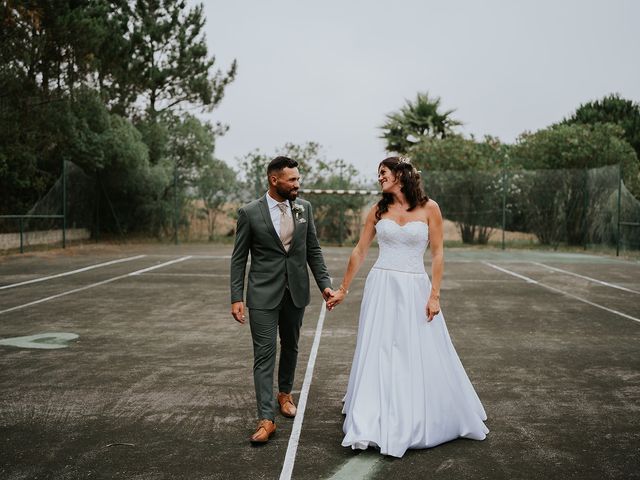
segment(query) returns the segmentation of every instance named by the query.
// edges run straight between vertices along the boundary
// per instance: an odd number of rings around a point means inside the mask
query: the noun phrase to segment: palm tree
[[[436,138],[444,138],[453,133],[453,128],[463,124],[459,121],[450,117],[456,110],[450,110],[443,112],[439,112],[441,100],[439,97],[430,98],[428,93],[419,93],[418,93],[414,102],[407,100],[405,105],[399,111],[388,114],[386,123],[380,127],[383,131],[381,138],[385,139],[387,144],[387,150],[401,154],[405,154],[414,145],[418,143],[425,137]]]

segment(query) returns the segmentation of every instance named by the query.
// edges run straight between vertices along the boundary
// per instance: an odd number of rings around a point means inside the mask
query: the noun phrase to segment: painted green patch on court
[[[380,466],[379,462],[383,458],[380,454],[371,451],[358,454],[343,464],[337,472],[327,480],[362,480],[370,478],[374,478]]]
[[[40,349],[58,349],[68,347],[69,342],[78,338],[78,334],[63,332],[53,332],[49,333],[44,333],[27,336],[15,337],[3,339],[0,339],[0,345],[14,346],[19,348]]]

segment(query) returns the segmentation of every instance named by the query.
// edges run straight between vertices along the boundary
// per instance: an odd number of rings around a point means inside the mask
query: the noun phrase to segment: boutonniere
[[[293,203],[291,207],[294,214],[297,222],[300,223],[306,223],[306,220],[302,217],[300,216],[302,215],[304,211],[304,207],[302,205],[295,203]]]

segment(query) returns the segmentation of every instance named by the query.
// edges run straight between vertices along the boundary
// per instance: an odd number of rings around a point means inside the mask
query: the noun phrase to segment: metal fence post
[[[505,240],[506,218],[506,171],[503,166],[502,173],[502,250],[505,250]]]
[[[586,252],[588,245],[588,226],[589,218],[588,214],[589,198],[588,182],[589,170],[585,167],[584,174],[584,189],[583,221],[583,235],[584,249]]]
[[[174,242],[177,246],[179,242],[178,237],[178,221],[179,223],[178,214],[178,193],[177,186],[178,182],[177,179],[178,175],[177,164],[177,160],[174,166]]]
[[[99,172],[96,168],[95,181],[95,240],[97,244],[99,242],[100,234],[100,201],[101,195],[99,175]]]
[[[20,217],[19,219],[20,231],[20,252],[21,254],[24,253],[23,233],[24,229],[24,221],[23,217]]]
[[[63,160],[62,177],[62,211],[63,218],[62,239],[62,247],[66,249],[66,210],[67,212],[66,205],[66,162],[67,161]]]
[[[617,203],[617,229],[616,252],[616,256],[619,256],[620,245],[621,237],[620,239],[621,228],[620,230],[621,222],[621,199],[622,177],[622,165],[620,162],[618,166],[619,168],[618,196]]]

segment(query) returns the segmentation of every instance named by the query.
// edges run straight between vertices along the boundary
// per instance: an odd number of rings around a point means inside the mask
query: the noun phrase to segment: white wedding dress
[[[486,419],[486,413],[462,365],[450,339],[442,312],[427,323],[426,306],[431,287],[430,279],[425,271],[423,258],[428,242],[428,225],[417,220],[401,226],[390,219],[382,219],[376,225],[379,247],[379,257],[367,277],[362,301],[356,347],[343,409],[346,416],[343,427],[345,436],[341,445],[359,449],[377,446],[382,454],[400,457],[410,448],[429,448],[460,437],[483,440],[489,431],[482,421]]]

